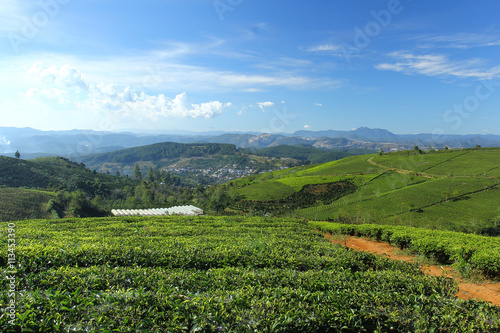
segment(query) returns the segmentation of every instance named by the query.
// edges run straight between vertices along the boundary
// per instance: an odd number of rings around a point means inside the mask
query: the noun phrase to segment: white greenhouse
[[[190,205],[186,206],[177,206],[169,208],[140,209],[132,209],[126,210],[118,209],[114,209],[111,211],[114,216],[161,216],[172,215],[195,216],[202,215],[204,214],[203,210],[197,207]]]

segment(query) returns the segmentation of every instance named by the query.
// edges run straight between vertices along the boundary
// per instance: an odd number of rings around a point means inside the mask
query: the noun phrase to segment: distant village
[[[167,167],[162,170],[176,174],[182,174],[184,173],[200,175],[214,179],[218,182],[224,182],[234,180],[243,177],[273,171],[286,169],[290,167],[283,166],[272,169],[267,170],[257,169],[253,167],[246,166],[242,168],[236,164],[231,165],[233,166],[227,166],[216,168],[211,168],[197,169],[189,167],[177,168],[179,167]]]

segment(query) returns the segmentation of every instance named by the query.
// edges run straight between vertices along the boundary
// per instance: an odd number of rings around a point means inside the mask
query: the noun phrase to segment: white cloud
[[[388,63],[381,63],[375,66],[376,69],[383,70],[387,70],[399,72],[406,74],[418,74],[430,76],[443,77],[471,78],[476,79],[489,79],[500,75],[500,66],[489,68],[484,65],[484,61],[478,59],[468,60],[450,60],[447,56],[439,54],[430,54],[418,55],[406,52],[395,52],[389,55],[396,62]]]
[[[324,105],[320,103],[316,103],[313,105],[320,107],[322,107]]]
[[[251,93],[259,92],[263,92],[264,91],[263,89],[255,88],[246,88],[241,91]]]
[[[341,51],[341,47],[340,45],[328,44],[323,44],[315,46],[314,46],[307,49],[307,51],[312,52],[337,52]]]
[[[37,62],[29,69],[28,74],[35,80],[40,81],[46,84],[69,88],[76,86],[88,91],[89,85],[84,81],[82,73],[76,69],[68,65],[64,65],[60,67],[55,66],[51,66],[47,68],[43,68],[41,63]]]
[[[315,64],[309,60],[300,59],[289,57],[283,57],[276,59],[263,59],[262,63],[255,66],[258,68],[273,70],[277,71],[290,68],[303,69],[309,69]]]
[[[20,93],[19,95],[31,100],[38,99],[42,99],[51,100],[59,104],[64,104],[69,103],[71,98],[69,90],[64,90],[56,88],[38,89],[40,88],[31,88],[24,93]]]
[[[174,93],[179,91],[223,93],[232,92],[247,92],[251,93],[268,91],[276,87],[297,90],[312,90],[320,88],[329,88],[336,89],[343,85],[343,81],[339,79],[318,76],[306,62],[302,64],[301,60],[289,58],[279,58],[280,65],[276,64],[270,69],[258,69],[257,63],[264,64],[274,60],[253,55],[253,59],[235,59],[242,62],[241,70],[218,68],[190,64],[191,59],[195,55],[203,56],[212,55],[234,59],[232,52],[225,50],[218,50],[216,46],[212,46],[205,43],[199,45],[179,42],[160,44],[162,48],[134,55],[122,56],[111,55],[93,59],[89,58],[65,54],[47,53],[27,54],[0,58],[0,84],[4,75],[8,75],[13,79],[8,70],[9,66],[23,67],[30,66],[36,62],[40,62],[47,66],[55,66],[59,71],[62,64],[72,64],[87,76],[83,80],[89,82],[113,82],[125,86],[135,87],[156,94],[164,92]],[[292,67],[284,65],[288,62],[293,63]],[[302,67],[297,69],[300,63]],[[49,71],[48,67],[43,69]]]
[[[418,41],[421,48],[430,48],[434,49],[439,48],[444,48],[467,49],[477,47],[500,46],[500,38],[494,35],[478,33],[456,33],[458,34],[444,35],[423,35],[413,38]]]
[[[306,129],[310,129],[311,127],[312,126],[305,124],[307,125],[304,125],[305,130]]]
[[[133,92],[130,87],[119,87],[114,84],[86,82],[82,73],[69,65],[64,65],[60,67],[52,66],[44,69],[40,63],[36,63],[29,71],[32,78],[41,87],[34,87],[21,94],[24,98],[40,102],[53,101],[82,111],[103,112],[116,118],[153,119],[174,117],[179,118],[212,118],[224,112],[232,104],[214,101],[198,104],[188,98],[187,93],[182,93],[171,99],[163,94],[151,95],[144,92]]]
[[[267,101],[269,102],[257,102],[257,104],[263,112],[264,110],[265,112],[265,108],[268,107],[272,107],[276,104],[272,102]]]

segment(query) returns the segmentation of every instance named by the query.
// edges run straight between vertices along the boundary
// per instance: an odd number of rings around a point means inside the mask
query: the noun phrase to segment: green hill
[[[238,153],[236,146],[230,144],[208,143],[202,143],[186,144],[169,142],[155,144],[127,149],[107,153],[88,156],[83,159],[84,163],[91,165],[99,163],[135,163],[139,161],[157,161],[165,159],[169,159],[199,157],[205,157],[215,155],[237,155]]]
[[[288,169],[239,180],[229,185],[241,198],[230,207],[231,211],[270,213],[280,214],[293,212],[299,216],[311,219],[356,223],[400,224],[420,227],[492,234],[500,234],[500,209],[498,205],[500,198],[500,148],[489,148],[487,149],[447,150],[436,152],[405,151],[397,153],[362,155],[322,164]],[[335,190],[335,195],[329,196],[322,192],[325,184],[338,184],[344,191]],[[297,201],[298,193],[302,199]],[[346,182],[352,185],[346,187]]]
[[[13,221],[27,219],[45,219],[53,217],[51,213],[47,212],[46,205],[49,201],[55,197],[55,193],[45,192],[40,191],[14,188],[0,188],[0,221]]]
[[[86,168],[83,164],[79,164],[60,157],[48,157],[26,160],[11,158],[0,156],[0,220],[4,221],[37,218],[49,218],[61,216],[81,216],[90,212],[95,215],[84,215],[88,216],[101,216],[105,214],[104,210],[110,210],[106,205],[114,205],[116,195],[123,196],[124,190],[129,189],[133,192],[133,188],[141,182],[131,178],[107,175],[94,172]],[[57,197],[55,192],[61,193]],[[97,199],[91,203],[92,199]]]
[[[17,188],[22,187],[38,189],[63,189],[71,191],[78,189],[92,195],[99,194],[100,191],[110,191],[116,188],[122,188],[127,185],[134,185],[138,183],[136,180],[97,173],[93,172],[85,167],[85,165],[76,163],[64,158],[58,157],[45,157],[28,160],[18,159],[0,156],[0,185]]]

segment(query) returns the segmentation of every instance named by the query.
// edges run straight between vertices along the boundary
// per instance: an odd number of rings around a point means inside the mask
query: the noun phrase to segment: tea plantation
[[[144,218],[123,218],[36,220],[16,222],[8,231],[6,222],[2,226],[0,260],[4,276],[14,277],[12,286],[7,279],[2,279],[1,288],[5,291],[15,289],[14,319],[4,310],[0,317],[0,332],[321,332],[500,332],[500,309],[484,302],[466,301],[455,298],[456,284],[447,278],[425,276],[417,266],[350,250],[332,244],[305,222],[291,219],[271,219],[252,217],[182,217]],[[10,234],[15,234],[15,263],[7,254]],[[0,308],[5,309],[12,302],[8,292],[2,292]]]
[[[51,218],[51,214],[47,213],[46,206],[49,201],[55,197],[55,193],[43,191],[14,188],[4,188],[0,187],[0,221],[11,221],[25,219],[29,218],[34,219]]]
[[[500,148],[495,148],[445,150],[437,152],[405,151],[400,152],[355,156],[327,163],[278,171],[234,182],[231,186],[240,197],[230,206],[228,211],[235,212],[280,216],[284,215],[301,217],[311,220],[324,220],[347,223],[370,223],[411,226],[423,228],[447,230],[494,235],[500,235]],[[348,181],[354,185],[344,191],[338,190],[335,196],[326,196],[321,192],[326,184],[342,184]]]

